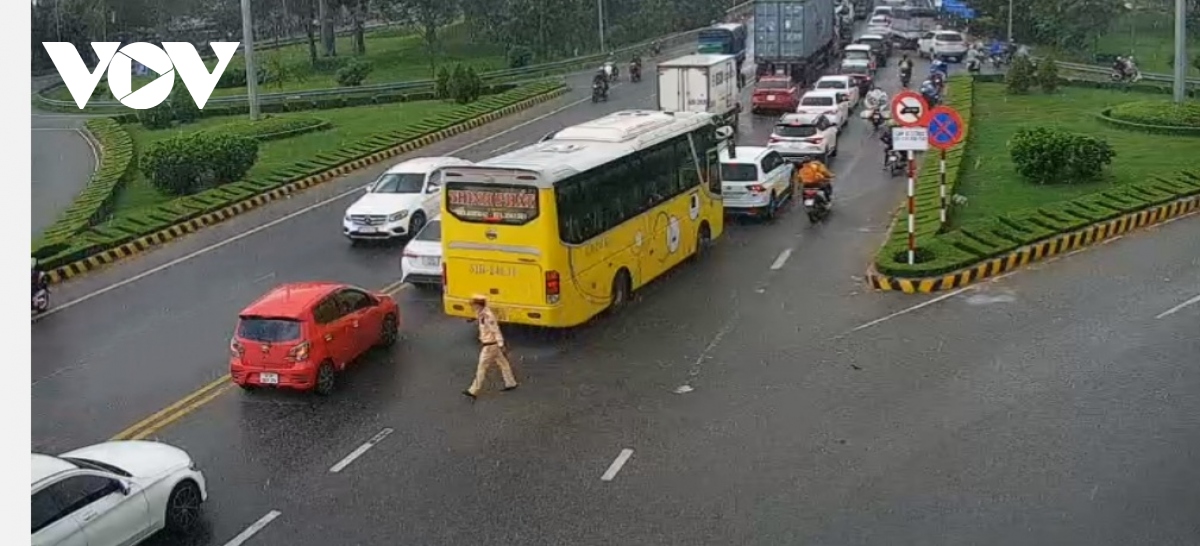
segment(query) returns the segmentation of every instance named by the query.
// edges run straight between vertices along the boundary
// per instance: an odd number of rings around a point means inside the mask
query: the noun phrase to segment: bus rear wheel
[[[699,229],[697,239],[697,247],[693,257],[698,259],[702,258],[706,255],[712,244],[711,230],[707,222],[703,222]]]
[[[622,269],[615,275],[612,286],[612,290],[609,309],[613,311],[625,306],[629,301],[632,290],[632,284],[629,274],[626,270]]]

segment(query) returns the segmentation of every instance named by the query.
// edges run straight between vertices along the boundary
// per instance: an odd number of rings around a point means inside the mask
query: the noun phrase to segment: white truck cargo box
[[[659,110],[667,112],[706,112],[720,116],[725,123],[732,123],[736,128],[736,118],[740,108],[738,78],[735,55],[692,54],[658,64],[657,91]]]

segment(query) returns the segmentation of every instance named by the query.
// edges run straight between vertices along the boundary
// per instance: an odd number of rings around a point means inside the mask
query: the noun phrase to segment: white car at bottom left
[[[71,451],[58,456],[32,453],[31,530],[32,546],[127,546],[140,543],[159,531],[186,532],[194,529],[199,523],[202,505],[207,498],[205,479],[190,456],[181,449],[163,443],[143,441],[112,441]]]

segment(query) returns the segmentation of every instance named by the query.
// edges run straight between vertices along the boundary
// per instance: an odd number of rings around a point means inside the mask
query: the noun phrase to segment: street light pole
[[[1009,0],[1008,4],[1007,25],[1007,40],[1009,44],[1013,43],[1013,32],[1014,10],[1014,0]]]
[[[598,21],[600,48],[602,53],[606,51],[605,40],[604,9],[603,11],[603,0],[597,0]]]
[[[1186,46],[1186,0],[1175,0],[1175,34],[1174,79],[1174,102],[1181,105],[1186,98],[1185,84],[1188,66]]]
[[[249,102],[249,116],[252,121],[257,121],[260,116],[258,100],[257,79],[257,72],[254,59],[253,34],[253,25],[251,15],[251,0],[241,0],[241,10],[243,26],[243,48],[247,81],[247,94]]]

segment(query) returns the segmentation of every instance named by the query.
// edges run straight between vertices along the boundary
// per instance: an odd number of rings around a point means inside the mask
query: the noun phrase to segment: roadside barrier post
[[[916,249],[915,238],[915,179],[916,171],[915,152],[911,150],[907,151],[908,165],[907,194],[907,262],[910,266],[915,264],[915,253]]]
[[[940,152],[939,165],[939,186],[940,208],[940,223],[943,227],[947,222],[947,207],[946,184],[946,152],[943,148]]]

